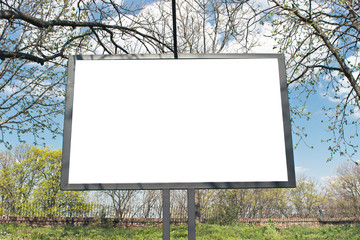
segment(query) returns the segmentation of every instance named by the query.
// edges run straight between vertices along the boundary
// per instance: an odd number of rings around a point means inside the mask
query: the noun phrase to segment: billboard
[[[171,55],[74,56],[69,59],[64,130],[61,187],[65,190],[106,189],[138,189],[229,188],[274,187],[295,187],[295,179],[287,86],[285,72],[284,56],[277,54],[223,54],[219,55],[180,55],[179,59],[171,59]]]

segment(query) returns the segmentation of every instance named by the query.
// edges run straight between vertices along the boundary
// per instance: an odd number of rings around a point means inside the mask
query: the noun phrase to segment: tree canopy
[[[177,0],[178,49],[179,53],[248,53],[260,51],[258,47],[267,41],[274,45],[275,51],[285,54],[293,124],[293,130],[300,142],[309,134],[299,123],[298,119],[312,117],[306,107],[313,94],[320,94],[331,103],[323,107],[324,115],[323,121],[327,123],[327,128],[333,135],[324,141],[329,143],[330,159],[336,154],[350,158],[357,152],[360,89],[359,82],[359,35],[360,31],[359,14],[359,0],[248,0],[240,1],[200,0]],[[44,132],[49,131],[56,135],[62,132],[58,119],[63,113],[66,58],[72,54],[100,54],[173,53],[171,11],[171,3],[167,1],[139,2],[130,3],[126,1],[108,0],[55,0],[50,2],[23,0],[0,0],[0,69],[1,82],[0,119],[1,142],[9,147],[8,134],[16,134],[21,141],[24,134],[33,134],[35,144],[44,137]]]
[[[87,194],[80,192],[60,191],[61,150],[56,150],[42,149],[21,145],[15,151],[9,152],[4,152],[0,153],[0,209],[5,210],[11,214],[23,216],[30,215],[29,211],[35,211],[42,216],[53,216],[62,211],[69,211],[69,215],[73,211],[80,210],[91,210],[90,206],[87,202]],[[69,208],[70,204],[73,209]]]
[[[331,155],[329,160],[337,153],[341,156],[345,155],[350,158],[356,153],[358,145],[358,135],[357,128],[359,124],[360,110],[359,112],[360,89],[359,79],[360,75],[359,47],[360,35],[360,6],[359,1],[345,0],[340,1],[336,0],[285,1],[269,0],[271,7],[266,10],[266,20],[272,24],[272,32],[271,37],[276,40],[276,48],[286,55],[287,74],[290,94],[299,101],[299,105],[292,105],[292,117],[309,117],[309,113],[306,109],[309,96],[316,93],[320,94],[326,99],[335,104],[323,107],[325,117],[323,121],[328,123],[328,130],[332,132],[332,137],[323,140],[328,142]],[[304,136],[303,129],[294,124],[299,135]]]

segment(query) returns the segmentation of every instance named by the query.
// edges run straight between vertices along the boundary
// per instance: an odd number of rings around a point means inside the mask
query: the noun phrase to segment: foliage
[[[90,205],[86,204],[86,194],[80,192],[60,191],[60,174],[61,150],[52,150],[46,149],[33,148],[25,154],[25,158],[21,160],[17,159],[11,165],[4,165],[0,170],[0,205],[5,209],[15,215],[25,216],[29,215],[29,211],[35,210],[30,206],[37,206],[36,210],[38,215],[45,216],[53,216],[62,211],[66,211],[69,217],[77,211],[91,210]]]
[[[343,163],[338,167],[337,172],[337,176],[330,180],[326,194],[328,199],[326,211],[328,212],[327,214],[331,216],[335,216],[339,215],[349,217],[360,217],[360,166],[350,163]]]
[[[23,59],[42,64],[46,62],[53,62],[66,57],[68,54],[83,50],[88,51],[95,51],[97,46],[101,47],[104,53],[110,54],[129,53],[125,48],[130,38],[134,40],[130,43],[149,44],[148,48],[156,44],[162,44],[159,40],[143,32],[138,30],[137,21],[135,14],[139,10],[137,6],[118,1],[111,1],[109,2],[104,0],[96,1],[87,0],[83,1],[69,0],[65,1],[57,0],[49,2],[23,0],[19,1],[10,1],[2,0],[0,3],[1,8],[0,15],[0,20],[3,24],[5,36],[3,35],[1,41],[5,44],[0,52],[0,58],[5,59],[10,58]],[[23,45],[19,46],[14,39],[22,32],[24,40]],[[89,39],[94,39],[95,48],[89,43]],[[169,51],[171,48],[163,44]]]
[[[319,209],[323,206],[325,199],[318,190],[316,182],[303,176],[300,176],[297,181],[297,188],[287,189],[240,189],[218,190],[213,190],[209,191],[207,196],[210,208],[208,217],[211,223],[228,224],[233,222],[237,219],[254,218],[270,218],[293,217],[300,217],[304,218],[309,217],[319,217]]]
[[[256,19],[252,18],[254,14],[254,8],[250,7],[251,4],[255,5],[253,1],[230,1],[208,0],[176,0],[177,18],[177,31],[178,53],[222,53],[226,52],[231,53],[248,52],[254,47],[258,45],[258,30],[256,24]],[[146,25],[148,33],[156,38],[160,39],[168,45],[172,45],[173,38],[172,25],[172,9],[170,1],[154,1],[153,3],[143,8],[138,14],[139,24],[140,28]],[[159,45],[159,49],[164,48]]]
[[[37,1],[0,1],[0,46],[1,44],[0,54],[0,142],[10,149],[11,145],[8,136],[13,135],[18,137],[19,142],[23,142],[25,136],[32,135],[34,143],[44,142],[44,133],[49,132],[55,137],[63,132],[57,118],[63,114],[65,87],[64,88],[66,71],[63,67],[65,63],[60,57],[58,61],[40,61],[42,65],[35,64],[43,55],[50,54],[61,55],[66,54],[65,49],[57,52],[59,46],[64,40],[64,36],[68,34],[70,38],[73,34],[60,29],[38,28],[31,24],[22,22],[17,18],[6,15],[11,12],[15,13],[27,13],[25,15],[34,17],[41,16],[45,19],[53,17],[63,17],[71,14],[71,9],[65,6],[61,7],[60,4],[67,5],[62,1],[43,2]],[[69,42],[67,46],[72,46]]]
[[[354,225],[311,227],[303,227],[297,226],[286,228],[278,228],[273,225],[259,226],[236,224],[229,226],[224,226],[209,224],[198,224],[196,230],[196,238],[199,239],[259,239],[317,239],[358,239],[360,232],[360,225]],[[31,227],[21,225],[5,224],[0,224],[0,239],[12,239],[15,237],[21,239],[145,239],[162,239],[162,227],[135,228],[125,229],[105,227],[72,227],[68,226],[64,227],[53,227],[49,228]],[[171,239],[187,239],[187,226],[179,225],[181,226],[173,226],[171,232]]]
[[[7,151],[0,154],[0,210],[10,215],[19,216],[78,216],[91,211],[93,215],[97,212],[102,217],[139,217],[143,218],[160,217],[162,212],[160,191],[108,191],[97,193],[101,198],[98,204],[88,205],[87,200],[87,194],[81,192],[59,191],[61,150],[54,151],[47,149],[32,148],[24,145],[16,148],[12,151]],[[359,180],[359,166],[351,163],[341,165],[338,169],[338,176],[328,183],[326,188],[320,191],[318,183],[311,179],[300,175],[297,180],[297,188],[289,189],[252,189],[204,190],[198,195],[201,212],[200,220],[205,219],[211,222],[225,225],[233,223],[237,219],[249,218],[312,217],[318,218],[321,212],[322,217],[354,217],[359,216],[360,209]],[[187,216],[187,200],[186,191],[172,191],[171,213],[174,218],[183,218]]]
[[[323,196],[321,196],[318,190],[316,185],[317,185],[315,181],[310,179],[303,176],[297,177],[297,184],[296,188],[288,190],[288,202],[289,206],[288,211],[290,210],[292,212],[288,215],[296,215],[294,216],[305,218],[318,215],[319,214],[319,210],[322,206],[325,200]]]
[[[242,209],[243,206],[240,201],[241,201],[244,194],[244,190],[227,190],[229,191],[224,190],[220,190],[216,193],[217,197],[213,200],[215,200],[215,202],[212,206],[212,211],[210,219],[210,222],[224,224],[228,224],[232,222],[236,219],[237,219],[239,214]]]
[[[235,189],[233,190],[215,190],[209,191],[208,196],[211,200],[209,200],[210,204],[210,214],[209,218],[211,222],[222,224],[228,224],[234,222],[235,219],[244,218],[282,217],[287,208],[286,189]]]
[[[357,151],[360,89],[359,85],[360,67],[358,46],[360,29],[359,16],[359,0],[309,0],[228,1],[212,0],[178,0],[177,5],[178,47],[179,53],[194,53],[251,52],[260,44],[259,39],[267,35],[278,51],[286,55],[286,64],[291,102],[291,109],[294,133],[299,137],[296,146],[304,140],[308,134],[305,128],[299,125],[298,119],[309,119],[312,113],[306,108],[312,94],[321,94],[330,103],[323,106],[324,114],[323,120],[332,136],[322,140],[329,144],[330,160],[337,154],[351,159]],[[0,88],[0,119],[1,142],[10,148],[11,144],[7,139],[8,134],[17,134],[21,142],[26,134],[33,134],[35,143],[43,140],[44,132],[50,131],[55,136],[62,132],[56,119],[63,114],[65,72],[64,66],[69,54],[173,53],[172,40],[171,3],[167,1],[154,1],[150,3],[130,3],[126,1],[77,1],[73,0],[63,1],[58,0],[49,2],[22,0],[10,1],[0,0],[0,27],[0,70],[1,81]]]
[[[119,16],[127,13],[125,6],[121,11],[122,6],[116,5],[105,6],[99,2],[87,1],[47,1],[17,0],[13,1],[1,0],[0,5],[0,119],[0,143],[11,149],[10,136],[14,135],[18,137],[19,142],[23,142],[26,136],[32,136],[34,144],[45,143],[45,133],[50,133],[54,137],[63,133],[59,121],[64,112],[65,83],[67,55],[83,53],[89,50],[91,37],[99,39],[98,44],[102,44],[99,36],[107,31],[120,31],[124,37],[131,36],[147,37],[132,27],[117,23],[109,24],[119,13]],[[93,47],[90,51],[96,51]]]
[[[108,190],[104,191],[98,191],[92,192],[92,201],[97,202],[104,207],[104,208],[101,214],[104,217],[129,218],[135,217],[144,218],[155,218],[160,217],[162,213],[161,202],[161,191],[157,190]],[[111,211],[106,211],[106,209],[111,209]]]
[[[12,1],[0,0],[0,78],[0,142],[10,149],[12,145],[8,139],[12,135],[17,135],[19,141],[23,142],[26,136],[33,136],[34,144],[45,143],[44,133],[51,133],[55,137],[63,132],[58,121],[64,110],[65,80],[66,72],[65,67],[68,56],[72,54],[169,53],[173,51],[172,45],[171,8],[170,2],[164,1],[156,1],[152,4],[129,4],[125,1],[93,1],[89,0],[81,1],[72,0],[66,1],[59,0],[48,2],[28,0],[21,0]],[[242,3],[203,0],[199,1],[177,1],[179,29],[179,53],[188,52],[193,53],[248,52],[256,42],[254,23],[246,17],[253,10]]]
[[[322,140],[329,144],[330,155],[329,160],[336,156],[344,156],[350,159],[356,154],[359,140],[357,130],[359,123],[359,108],[360,92],[359,77],[360,63],[359,58],[360,24],[359,20],[360,13],[359,0],[345,0],[341,1],[335,0],[312,0],[308,1],[298,0],[269,0],[269,8],[262,10],[266,17],[262,20],[262,24],[268,24],[272,26],[272,33],[270,37],[276,41],[274,45],[280,52],[285,54],[290,95],[293,100],[291,108],[294,131],[302,141],[307,135],[304,128],[297,125],[295,119],[300,118],[308,119],[312,113],[307,108],[311,95],[319,94],[330,102],[323,106],[324,115],[323,122],[327,124],[327,130],[333,135]]]

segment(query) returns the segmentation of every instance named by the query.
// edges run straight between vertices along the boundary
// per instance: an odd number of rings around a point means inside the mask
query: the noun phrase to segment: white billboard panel
[[[180,59],[154,58],[131,59],[122,57],[76,57],[69,69],[65,123],[62,180],[62,189],[152,189],[168,187],[175,188],[185,188],[189,186],[201,188],[294,186],[294,175],[289,113],[283,57],[279,55],[220,55],[209,55],[196,58],[192,55]]]

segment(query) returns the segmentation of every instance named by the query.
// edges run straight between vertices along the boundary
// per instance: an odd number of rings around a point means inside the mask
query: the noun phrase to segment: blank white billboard
[[[62,189],[143,189],[184,188],[191,186],[197,188],[267,187],[276,186],[287,187],[295,185],[294,176],[290,124],[283,55],[228,55],[208,55],[201,58],[191,55],[180,59],[156,58],[97,57],[83,56],[75,57],[69,65],[69,74],[67,91],[63,156]]]

